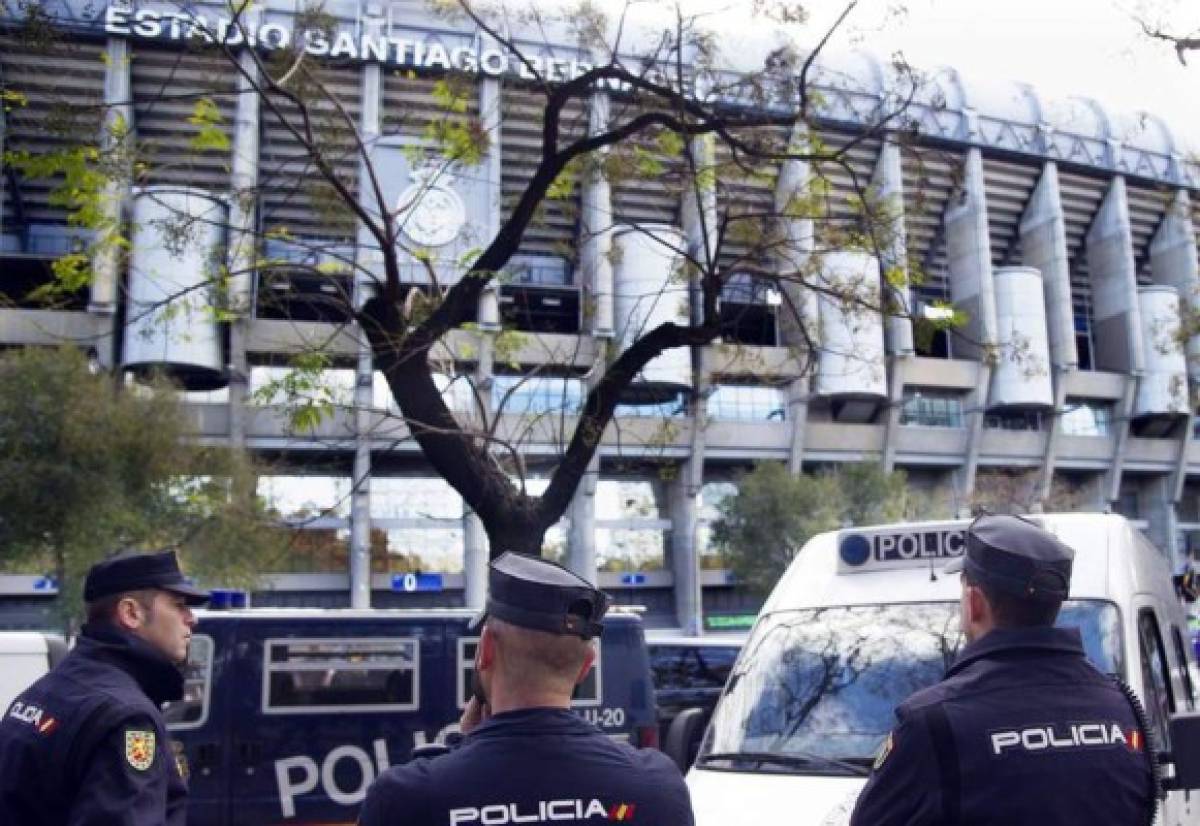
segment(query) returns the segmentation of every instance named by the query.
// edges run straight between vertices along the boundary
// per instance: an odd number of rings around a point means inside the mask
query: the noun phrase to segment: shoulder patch
[[[131,767],[138,771],[145,771],[149,769],[154,761],[156,746],[156,736],[154,731],[148,730],[129,729],[125,731],[125,758]]]
[[[894,743],[894,733],[889,733],[878,749],[872,768],[873,771],[878,771],[883,765],[893,749]]]

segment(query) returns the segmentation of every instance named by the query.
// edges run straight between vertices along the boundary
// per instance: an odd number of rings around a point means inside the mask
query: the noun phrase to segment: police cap
[[[608,597],[584,579],[554,562],[525,554],[506,552],[492,561],[489,567],[489,593],[484,614],[476,619],[474,625],[478,626],[488,617],[495,617],[516,626],[589,639],[600,636],[603,629],[601,621],[609,605]]]
[[[944,570],[948,573],[963,571],[974,581],[1019,598],[1038,601],[1062,601],[1068,597],[1074,551],[1052,534],[1030,521],[1017,516],[985,514],[976,519],[967,529],[963,556],[951,562]]]
[[[200,605],[209,601],[210,593],[190,585],[182,573],[174,551],[164,551],[157,553],[123,552],[93,565],[86,576],[84,591],[84,601],[91,602],[104,597],[135,590],[153,588],[171,592],[184,596],[190,605]]]

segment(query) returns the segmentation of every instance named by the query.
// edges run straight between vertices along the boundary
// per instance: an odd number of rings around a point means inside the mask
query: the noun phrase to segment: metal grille
[[[311,235],[349,239],[354,237],[354,220],[351,213],[331,191],[301,139],[292,130],[305,134],[300,110],[283,96],[269,92],[262,101],[259,183],[262,191],[261,204],[263,228],[268,233],[285,228],[292,235]],[[360,156],[353,135],[359,124],[361,105],[360,73],[355,67],[334,67],[309,64],[299,92],[308,109],[313,138],[331,165],[339,181],[351,192],[356,192]],[[279,75],[280,67],[272,66],[272,75]],[[343,112],[331,101],[331,96],[342,106]],[[329,91],[327,96],[318,85]]]
[[[991,158],[985,155],[982,162],[988,211],[989,234],[992,262],[996,266],[1019,264],[1021,252],[1019,238],[1020,222],[1032,194],[1042,174],[1042,165]]]
[[[82,143],[94,145],[101,125],[105,68],[100,44],[79,42],[57,43],[40,48],[9,35],[0,35],[0,84],[6,90],[22,93],[27,100],[27,105],[15,105],[7,112],[4,149],[10,151],[49,152]],[[49,206],[48,199],[55,180],[17,180],[18,192],[14,193],[8,183],[3,188],[3,225],[15,228],[19,218],[26,222],[65,223],[66,217],[63,208]]]
[[[948,150],[905,146],[902,153],[906,239],[914,297],[925,302],[949,300],[948,274],[942,225],[946,206],[961,177],[962,154]]]
[[[507,220],[541,160],[545,96],[535,89],[507,86],[502,91],[502,192],[501,207],[502,221]],[[580,175],[574,174],[569,196],[546,200],[527,229],[519,251],[525,254],[555,255],[574,260],[580,199]],[[586,135],[587,117],[585,102],[575,99],[566,106],[562,114],[559,141],[560,148]]]
[[[1127,197],[1130,215],[1137,276],[1139,284],[1151,284],[1150,261],[1150,246],[1155,234],[1173,199],[1175,190],[1171,187],[1163,185],[1156,186],[1148,182],[1134,182],[1127,180]]]
[[[224,55],[199,53],[173,48],[148,47],[139,44],[132,52],[131,69],[139,159],[146,164],[144,173],[138,175],[138,182],[148,184],[173,184],[196,187],[221,195],[228,191],[237,89],[236,69]],[[200,99],[209,99],[218,107],[220,127],[230,142],[230,149],[199,149],[195,142],[201,131],[201,125],[189,122]]]

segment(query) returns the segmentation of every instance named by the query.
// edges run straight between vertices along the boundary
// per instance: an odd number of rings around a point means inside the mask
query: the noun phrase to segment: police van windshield
[[[779,612],[764,619],[748,642],[713,717],[698,761],[702,766],[737,760],[738,755],[753,756],[757,765],[823,773],[852,764],[867,764],[895,722],[894,708],[914,692],[940,680],[965,643],[959,629],[959,604],[943,602],[873,606],[837,607]],[[1104,673],[1125,675],[1117,607],[1108,602],[1072,599],[1063,605],[1058,625],[1079,628],[1090,660]]]

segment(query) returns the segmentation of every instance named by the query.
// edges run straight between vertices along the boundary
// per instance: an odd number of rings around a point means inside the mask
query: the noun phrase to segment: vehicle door
[[[232,737],[231,794],[237,802],[230,819],[231,826],[266,826],[270,824],[353,824],[370,783],[390,765],[407,761],[417,732],[425,730],[422,702],[437,694],[423,674],[444,664],[442,627],[434,622],[386,619],[304,618],[261,619],[242,623],[238,636],[239,657],[246,665],[237,672],[230,702],[236,724]]]
[[[1177,700],[1172,682],[1170,658],[1157,607],[1151,600],[1139,600],[1136,615],[1138,648],[1137,660],[1142,688],[1141,696],[1147,716],[1147,720],[1156,748],[1162,751],[1169,751],[1171,747],[1169,721],[1178,708]],[[1190,803],[1180,792],[1170,794],[1161,804],[1160,821],[1165,826],[1180,826],[1191,823],[1187,813]]]
[[[232,661],[232,625],[228,623],[205,624],[193,634],[185,674],[184,696],[180,701],[168,704],[163,711],[169,733],[168,754],[186,780],[189,788],[188,805],[188,826],[225,826],[228,822],[229,724],[225,678],[237,668]]]
[[[1180,712],[1195,712],[1197,703],[1197,698],[1193,676],[1192,662],[1188,655],[1188,646],[1180,623],[1182,619],[1181,611],[1177,616],[1178,620],[1167,618],[1173,615],[1164,615],[1164,624],[1169,623],[1169,641],[1167,645],[1171,679],[1174,693],[1179,700],[1177,706]],[[1200,801],[1195,790],[1181,790],[1172,793],[1173,805],[1180,807],[1179,822],[1190,824],[1200,822]]]

